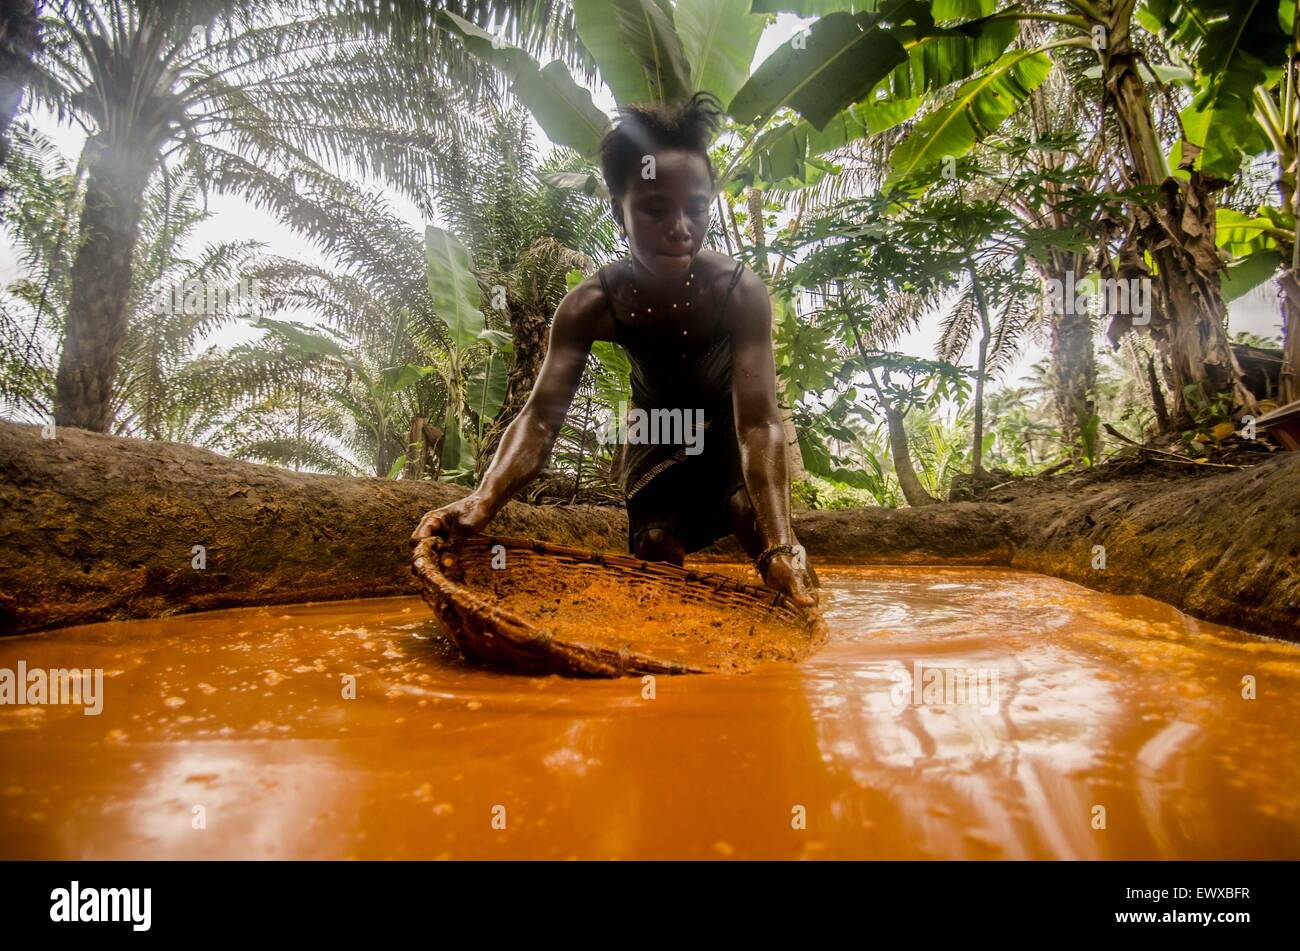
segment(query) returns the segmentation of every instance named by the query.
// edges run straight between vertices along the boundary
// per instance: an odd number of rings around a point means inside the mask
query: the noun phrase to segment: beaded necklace
[[[694,296],[690,297],[685,308],[679,308],[678,303],[672,303],[669,308],[669,314],[677,310],[676,316],[683,318],[693,316],[695,310],[694,305],[695,301]],[[634,297],[633,306],[631,313],[631,318],[637,318],[637,313],[635,300],[639,292],[635,282],[633,265],[630,258],[627,262],[629,283]],[[693,270],[694,264],[694,257],[684,285],[687,289],[687,294],[691,295],[690,287],[691,289],[694,276]],[[644,309],[646,316],[653,316],[653,309],[647,305]],[[688,336],[688,330],[682,329],[682,336]]]

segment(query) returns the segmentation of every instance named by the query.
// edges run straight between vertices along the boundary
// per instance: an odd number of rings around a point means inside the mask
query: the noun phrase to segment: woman
[[[582,375],[593,340],[615,341],[626,349],[632,366],[632,415],[643,417],[628,429],[619,481],[627,499],[630,550],[639,558],[682,565],[685,555],[732,533],[749,554],[766,584],[804,605],[815,604],[815,576],[807,570],[790,525],[785,436],[776,398],[770,303],[764,282],[741,264],[703,247],[717,181],[706,151],[718,130],[720,111],[712,94],[699,93],[678,107],[625,107],[601,145],[601,162],[614,217],[628,242],[631,258],[606,267],[567,293],[555,313],[547,355],[526,405],[504,433],[498,451],[477,488],[463,499],[425,514],[412,537],[414,542],[437,531],[459,536],[481,532],[499,509],[543,469]]]

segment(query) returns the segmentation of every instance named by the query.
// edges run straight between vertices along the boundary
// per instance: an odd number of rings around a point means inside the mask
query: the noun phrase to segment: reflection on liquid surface
[[[768,668],[747,676],[658,677],[651,700],[641,680],[589,681],[504,675],[464,664],[441,642],[426,606],[414,597],[237,610],[160,620],[104,624],[0,641],[0,668],[104,668],[104,712],[88,717],[76,706],[0,706],[0,858],[450,857],[1021,858],[1299,858],[1300,843],[1300,648],[1196,621],[1148,599],[1110,596],[1037,575],[988,568],[821,568],[833,642],[808,663]],[[943,688],[969,673],[971,689],[964,698]],[[1256,699],[1243,698],[1244,677],[1254,677]],[[355,699],[345,698],[345,676],[355,677]]]

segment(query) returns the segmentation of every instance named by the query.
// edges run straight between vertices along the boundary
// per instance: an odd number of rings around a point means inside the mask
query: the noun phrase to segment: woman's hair
[[[622,106],[614,127],[603,138],[600,148],[602,173],[608,190],[615,203],[626,193],[628,178],[633,167],[640,167],[642,157],[661,149],[681,149],[698,152],[708,164],[711,185],[716,182],[716,175],[707,152],[721,124],[722,109],[719,99],[710,92],[698,91],[688,101],[672,106],[656,104]]]

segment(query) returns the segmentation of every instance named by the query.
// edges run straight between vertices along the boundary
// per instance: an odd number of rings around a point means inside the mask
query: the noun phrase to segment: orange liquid
[[[1194,620],[1146,598],[1108,596],[1042,576],[1003,569],[820,568],[832,643],[804,665],[775,665],[749,675],[657,677],[652,700],[642,680],[592,681],[507,675],[464,664],[439,638],[429,609],[415,597],[236,610],[159,620],[101,624],[0,641],[0,668],[104,668],[103,714],[88,717],[77,706],[0,706],[0,858],[848,858],[1299,858],[1300,840],[1300,648]],[[996,676],[997,704],[927,702],[924,693],[899,688],[920,664]],[[355,699],[345,699],[343,675],[355,677]],[[1256,700],[1242,698],[1246,676],[1254,677]]]

